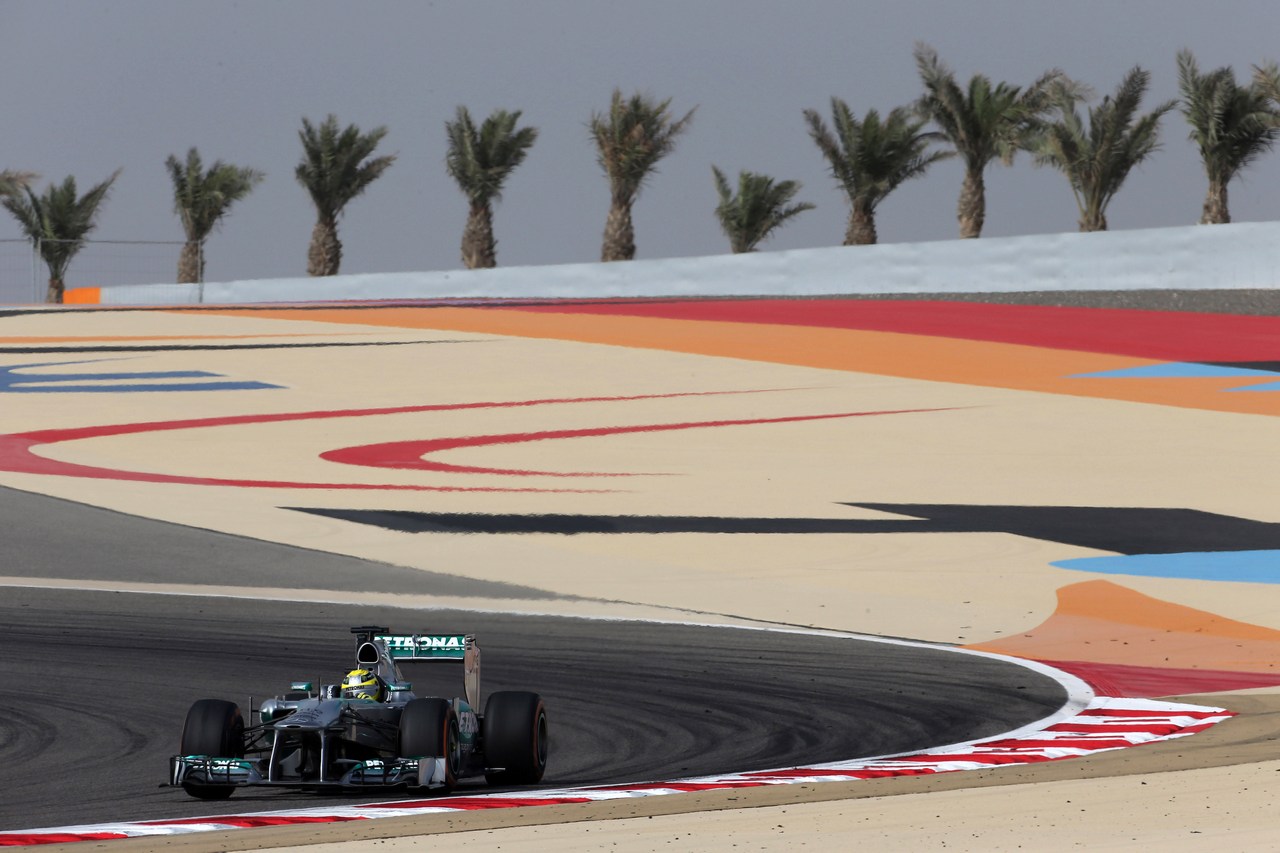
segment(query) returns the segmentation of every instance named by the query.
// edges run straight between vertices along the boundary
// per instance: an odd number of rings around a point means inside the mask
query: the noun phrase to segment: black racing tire
[[[482,736],[486,769],[486,780],[492,785],[530,785],[540,782],[546,770],[548,743],[548,726],[545,706],[539,694],[522,691],[505,691],[492,694],[487,701],[482,722]]]
[[[444,785],[445,791],[452,791],[462,770],[461,742],[458,718],[451,704],[445,699],[418,698],[406,704],[401,714],[399,726],[399,755],[403,758],[446,757],[446,775]]]
[[[203,699],[194,703],[187,715],[180,741],[180,754],[185,755],[204,755],[219,758],[244,758],[244,722],[238,705],[228,701],[215,699]],[[236,786],[200,784],[185,782],[182,787],[189,795],[200,799],[217,800],[230,798]]]

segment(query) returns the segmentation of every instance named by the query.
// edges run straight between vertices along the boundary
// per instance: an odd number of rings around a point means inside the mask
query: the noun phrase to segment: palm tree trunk
[[[631,202],[615,200],[611,205],[607,218],[604,234],[601,258],[603,262],[633,260],[635,255],[634,231],[631,212]]]
[[[958,205],[957,212],[961,238],[978,238],[981,234],[985,219],[985,185],[982,171],[966,170]]]
[[[874,213],[863,205],[855,203],[851,211],[844,242],[845,246],[858,245],[873,245],[877,243],[877,234]]]
[[[493,234],[492,213],[489,203],[472,202],[462,239],[461,249],[463,262],[467,269],[490,268],[496,267],[496,241]]]
[[[65,283],[61,278],[55,277],[51,277],[48,282],[46,299],[46,303],[51,304],[60,304],[64,303]]]
[[[202,247],[199,240],[188,240],[184,245],[180,253],[177,272],[177,283],[200,283],[203,279],[203,266]]]
[[[1087,232],[1108,231],[1108,224],[1104,212],[1101,210],[1091,211],[1087,210],[1082,213],[1079,223],[1079,232]]]
[[[340,268],[342,253],[342,247],[338,237],[336,219],[320,218],[314,227],[308,252],[308,274],[312,276],[325,276],[338,274]]]
[[[1200,224],[1225,224],[1231,221],[1229,211],[1227,182],[1211,179],[1204,204]]]

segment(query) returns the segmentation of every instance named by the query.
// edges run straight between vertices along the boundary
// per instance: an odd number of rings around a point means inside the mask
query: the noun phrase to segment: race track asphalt
[[[472,596],[520,599],[552,598],[552,594],[520,585],[482,581],[271,543],[137,517],[62,499],[0,487],[0,517],[5,525],[0,541],[0,576],[186,584],[210,584],[368,592],[413,593],[440,596]]]
[[[187,708],[196,699],[217,696],[246,704],[284,690],[290,680],[336,681],[352,663],[352,625],[379,624],[401,631],[475,633],[484,651],[483,689],[536,689],[547,701],[552,728],[547,786],[619,783],[796,765],[913,750],[1002,733],[1058,709],[1066,695],[1056,682],[1014,664],[937,649],[738,629],[274,601],[62,589],[0,587],[0,648],[7,708],[0,721],[0,830],[325,805],[328,797],[277,790],[242,791],[225,803],[201,802],[163,784]],[[322,577],[380,588],[407,570],[153,522],[0,489],[0,507],[28,527],[9,525],[0,558],[11,576],[22,553],[45,555],[21,573],[31,577],[179,580],[243,584],[267,565],[305,574],[310,588]],[[408,673],[418,693],[454,694],[461,677],[438,684],[419,669]],[[54,537],[59,525],[92,523],[92,535]],[[216,551],[217,573],[200,567]],[[309,563],[327,566],[325,573],[305,571]],[[157,536],[164,548],[144,547]]]

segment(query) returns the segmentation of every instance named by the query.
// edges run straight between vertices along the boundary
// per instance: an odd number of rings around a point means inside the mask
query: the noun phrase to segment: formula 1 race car
[[[200,699],[189,709],[181,737],[180,753],[170,758],[170,783],[201,799],[225,799],[241,786],[276,786],[315,789],[419,788],[451,790],[461,776],[482,774],[491,785],[534,785],[544,776],[548,744],[547,715],[542,699],[532,692],[506,691],[490,694],[482,715],[476,712],[480,697],[480,649],[471,635],[392,635],[386,627],[355,627],[357,671],[374,687],[357,692],[329,683],[315,691],[311,682],[293,682],[289,692],[251,708],[247,726],[236,703],[215,699]],[[463,698],[420,698],[414,694],[397,661],[463,661]]]

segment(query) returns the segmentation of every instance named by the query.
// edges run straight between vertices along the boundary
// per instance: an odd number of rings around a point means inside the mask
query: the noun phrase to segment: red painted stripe
[[[684,782],[661,782],[594,787],[586,790],[595,791],[619,791],[623,792],[636,791],[670,790],[684,792],[694,792],[712,790],[761,787],[764,783],[751,781],[725,780],[723,781],[688,783]]]
[[[609,427],[416,440],[343,448],[322,453],[321,458],[333,462],[377,468],[423,470],[437,472],[521,476],[585,477],[612,477],[637,476],[633,474],[593,472],[555,472],[459,465],[421,458],[427,454],[463,448],[563,439],[733,426],[786,423],[843,418],[941,411],[943,409],[913,409],[908,410],[855,412],[817,415]]]
[[[1040,662],[1075,675],[1088,683],[1100,695],[1121,698],[1139,698],[1184,695],[1280,685],[1280,674],[1204,669],[1184,669],[1077,661],[1042,660]]]
[[[841,776],[853,779],[867,779],[929,775],[937,773],[935,768],[923,767],[919,768],[867,768],[852,770],[834,770],[827,768],[797,768],[788,770],[768,771],[754,771],[741,774],[742,776],[762,779],[775,778],[808,778],[816,775],[829,776]]]
[[[69,440],[198,428],[402,414],[480,409],[498,409],[599,402],[623,402],[690,397],[761,393],[766,390],[689,392],[649,395],[606,396],[564,398],[542,398],[518,401],[461,403],[280,413],[177,420],[36,431],[14,435],[32,438],[41,443],[52,443]]]
[[[1179,723],[1171,722],[1158,723],[1154,722],[1138,723],[1105,723],[1092,726],[1072,721],[1048,727],[1045,731],[1050,731],[1084,735],[1093,733],[1104,734],[1119,732],[1146,733],[1158,736],[1163,736],[1180,730],[1185,727]]]
[[[1215,711],[1178,711],[1173,713],[1139,709],[1093,708],[1081,711],[1076,716],[1087,717],[1143,718],[1157,720],[1167,720],[1171,718],[1182,718],[1205,719],[1231,715],[1231,712]]]
[[[438,486],[408,484],[319,483],[295,481],[238,479],[161,474],[78,464],[36,455],[33,449],[56,442],[31,440],[28,435],[15,434],[0,437],[0,470],[21,473],[133,482],[252,488],[421,491],[446,492],[558,492],[590,490],[554,490],[534,488]],[[73,440],[90,436],[70,434],[56,440],[61,441]],[[64,429],[62,433],[76,433]]]
[[[443,411],[598,402],[617,402],[680,397],[763,392],[695,392],[655,395],[545,399],[505,402],[483,402],[251,415],[141,423],[116,424],[0,435],[0,469],[9,472],[137,482],[254,488],[402,490],[409,491],[466,492],[562,492],[586,493],[594,490],[559,490],[528,488],[471,487],[386,484],[324,483],[195,477],[123,470],[65,462],[38,455],[33,451],[42,446],[76,440],[187,429]]]
[[[903,768],[887,770],[883,769],[873,769],[858,771],[857,779],[873,779],[897,777],[908,777],[932,775],[937,774],[937,770],[933,768],[921,767],[923,768]]]
[[[863,778],[863,774],[867,773],[868,769],[841,769],[819,768],[794,768],[785,770],[767,771],[756,771],[743,773],[742,776],[764,778],[808,778],[816,776],[841,777],[854,779]]]
[[[740,788],[759,788],[767,783],[760,781],[743,781],[739,779],[725,779],[703,783],[646,783],[639,785],[601,785],[596,788],[584,789],[599,793],[603,790],[617,790],[617,792],[625,792],[649,790],[675,790],[682,793],[695,793],[701,790],[724,790]],[[739,774],[743,776],[749,776],[752,774]]]
[[[174,819],[140,822],[138,826],[161,826],[206,825],[226,826],[238,828],[252,828],[309,824],[321,824],[365,820],[369,818],[334,815],[304,815],[286,816],[265,815],[239,815],[209,816],[198,818]]]
[[[1051,739],[1035,739],[1019,740],[1011,744],[1010,748],[1020,750],[1068,749],[1101,750],[1124,748],[1136,745],[1132,741],[1122,738],[1105,738],[1089,737],[1075,740],[1069,738]]]
[[[765,299],[761,300],[700,300],[511,306],[512,310],[559,313],[607,314],[689,320],[826,327],[946,337],[1179,361],[1255,361],[1280,359],[1280,318],[1196,313],[912,300]]]
[[[963,752],[965,753],[922,754],[885,760],[887,765],[892,762],[915,763],[934,763],[939,764],[961,762],[996,766],[1039,762],[1053,760],[1050,756],[1034,753],[998,752]]]
[[[53,833],[0,833],[0,847],[7,846],[28,846],[50,844],[68,843],[93,840],[110,840],[128,838],[127,834],[114,832],[87,832],[83,833],[67,832],[55,832]]]
[[[551,805],[574,804],[592,802],[591,798],[566,796],[540,798],[532,797],[445,797],[430,799],[367,804],[360,808],[383,809],[416,809],[483,810]]]

